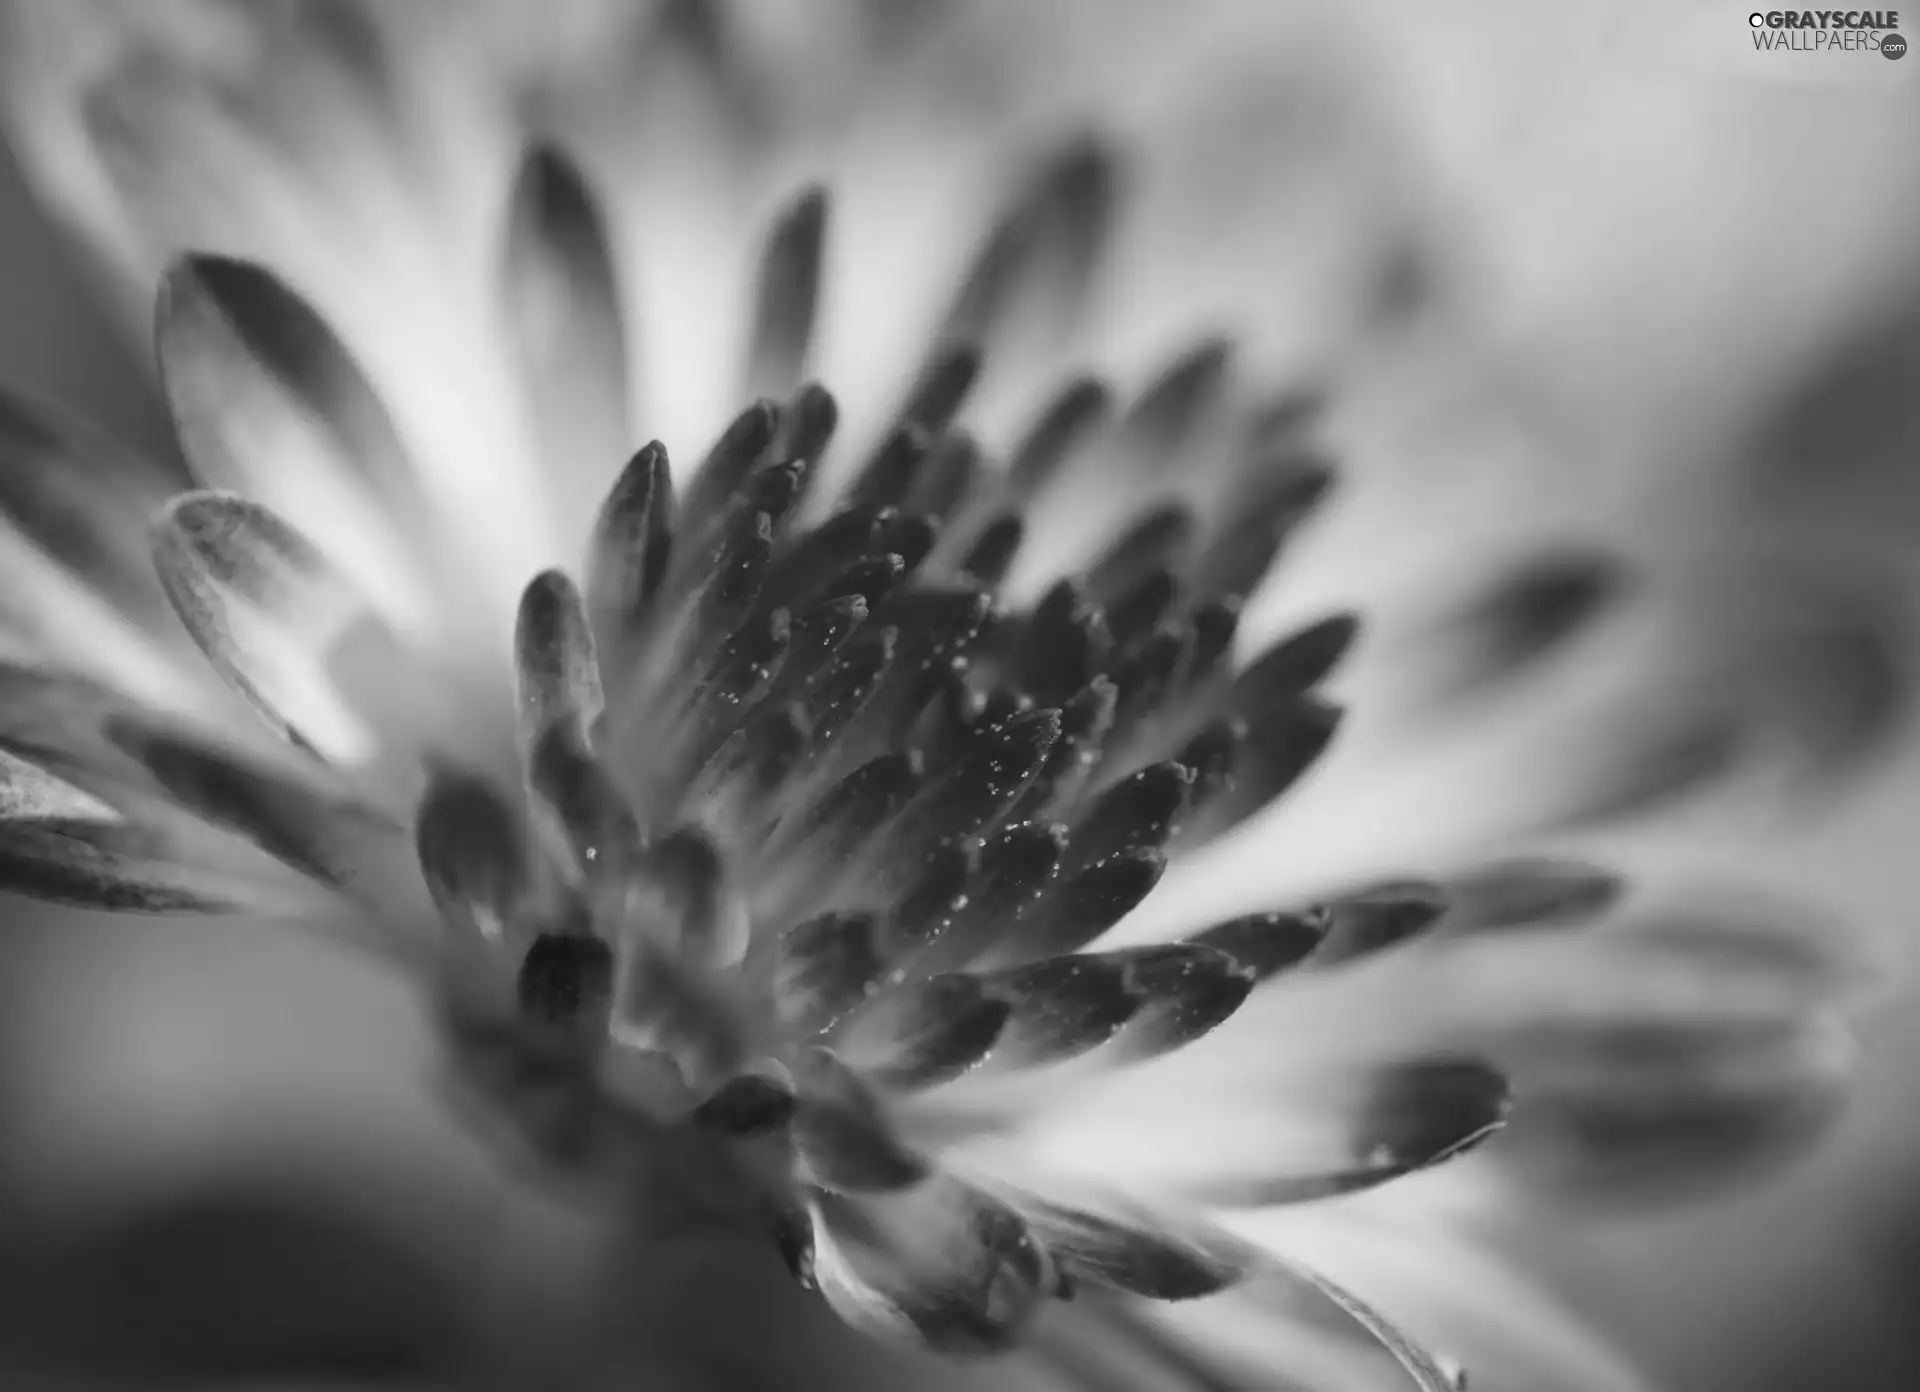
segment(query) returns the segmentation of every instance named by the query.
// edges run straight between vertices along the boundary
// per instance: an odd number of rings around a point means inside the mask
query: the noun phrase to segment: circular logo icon
[[[1904,56],[1907,49],[1907,44],[1904,38],[1898,34],[1888,34],[1881,38],[1880,50],[1885,58],[1892,60],[1896,60]]]
[[[1759,12],[1755,12],[1749,15],[1750,26],[1757,29],[1765,26],[1765,16]]]

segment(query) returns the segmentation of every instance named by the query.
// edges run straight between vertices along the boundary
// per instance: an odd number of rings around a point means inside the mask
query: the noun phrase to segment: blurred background
[[[1167,232],[1205,263],[1220,246],[1249,297],[1266,305],[1264,275],[1299,283],[1345,225],[1264,244],[1269,205],[1339,200],[1344,161],[1377,159],[1420,230],[1377,287],[1382,315],[1417,304],[1407,341],[1454,345],[1398,431],[1436,442],[1448,468],[1395,487],[1457,490],[1526,529],[1571,520],[1629,540],[1712,600],[1702,652],[1738,632],[1746,665],[1726,670],[1805,758],[1786,821],[1720,806],[1741,845],[1904,942],[1920,897],[1920,743],[1907,720],[1920,630],[1920,59],[1790,63],[1751,51],[1743,7],[1709,3],[1283,5],[1062,7],[1056,61],[1067,85],[1150,88],[1173,60],[1154,48],[1180,9],[1181,61],[1219,77],[1162,137],[1188,181]],[[175,1360],[180,1385],[252,1377],[259,1352],[240,1328],[273,1328],[342,1382],[406,1367],[416,1343],[463,1318],[431,1269],[485,1206],[490,1176],[445,1168],[447,1120],[416,1104],[430,1044],[406,991],[356,962],[230,925],[100,920],[0,904],[0,1339],[76,1367],[75,1384],[110,1386]],[[1530,1243],[1532,1258],[1671,1392],[1920,1387],[1920,1021],[1906,987],[1893,981],[1865,1036],[1861,1103],[1812,1158],[1727,1193],[1614,1217]],[[74,407],[148,449],[172,448],[141,343],[87,251],[29,195],[19,159],[0,147],[0,375]],[[900,4],[921,71],[953,75],[945,119],[963,122],[1035,57],[1010,6]],[[1832,588],[1865,633],[1836,649],[1781,616]],[[429,1154],[439,1181],[429,1194],[395,1179]],[[1516,430],[1529,442],[1518,474],[1491,459]],[[183,1252],[205,1284],[175,1285]],[[212,1345],[230,1365],[210,1371],[194,1361]],[[1390,382],[1398,359],[1386,353],[1367,369]],[[1312,300],[1273,295],[1276,316]]]

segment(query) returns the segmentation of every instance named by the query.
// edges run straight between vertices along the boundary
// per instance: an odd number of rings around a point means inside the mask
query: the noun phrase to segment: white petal
[[[158,348],[164,384],[184,449],[205,483],[244,492],[297,523],[352,575],[390,618],[419,626],[427,617],[421,550],[431,559],[435,536],[414,468],[380,400],[328,326],[297,294],[261,267],[226,258],[195,256],[176,264],[163,284],[158,311]]]
[[[1400,1323],[1448,1363],[1462,1367],[1474,1392],[1645,1392],[1647,1381],[1570,1312],[1504,1261],[1494,1246],[1430,1220],[1424,1221],[1384,1196],[1228,1219],[1231,1229],[1281,1254],[1285,1261],[1321,1273],[1361,1296],[1385,1318]]]
[[[305,538],[265,508],[228,494],[193,493],[174,500],[154,525],[155,565],[180,618],[215,668],[279,730],[330,759],[352,764],[370,758],[376,749],[373,733],[348,705],[329,669],[329,656],[353,632],[378,622],[357,590]]]
[[[535,438],[538,471],[555,505],[560,539],[569,557],[582,556],[593,514],[634,447],[627,394],[629,372],[618,282],[604,216],[582,173],[558,150],[540,147],[525,157],[513,191],[501,273],[505,328],[516,357]]]

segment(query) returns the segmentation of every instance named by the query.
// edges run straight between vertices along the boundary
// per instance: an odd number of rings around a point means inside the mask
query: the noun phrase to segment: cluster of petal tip
[[[1339,711],[1314,693],[1355,636],[1345,615],[1307,627],[1235,672],[1229,656],[1241,600],[1330,481],[1322,464],[1269,436],[1249,458],[1239,500],[1208,526],[1186,504],[1162,498],[1125,520],[1093,562],[1020,608],[996,601],[1037,499],[1170,429],[1167,416],[1219,362],[1209,350],[1184,361],[1110,428],[1106,390],[1088,381],[1065,389],[999,470],[952,424],[976,359],[961,348],[939,358],[888,435],[814,526],[799,523],[837,408],[818,386],[749,408],[724,433],[682,493],[657,442],[632,458],[601,509],[580,581],[551,570],[526,587],[515,636],[526,815],[483,779],[450,771],[433,777],[418,814],[419,859],[453,937],[446,994],[451,1015],[553,1147],[584,1147],[605,1127],[687,1125],[719,1144],[701,1163],[739,1179],[797,1273],[848,1315],[959,1352],[1013,1343],[1041,1301],[1088,1283],[1167,1300],[1209,1294],[1244,1274],[1243,1252],[1166,1231],[1123,1203],[1084,1208],[943,1171],[914,1131],[963,1132],[982,1095],[1033,1070],[1114,1067],[1175,1051],[1226,1021],[1262,980],[1310,958],[1325,963],[1385,946],[1433,924],[1445,906],[1431,885],[1395,884],[1317,908],[1236,918],[1170,944],[1089,950],[1154,888],[1170,857],[1221,836],[1293,784],[1329,743]],[[1506,1090],[1487,1068],[1446,1061],[1417,1069],[1418,1105],[1380,1099],[1329,1173],[1214,1195],[1246,1204],[1305,1198],[1373,1183],[1464,1149],[1499,1124]],[[941,1097],[974,1099],[941,1118]]]

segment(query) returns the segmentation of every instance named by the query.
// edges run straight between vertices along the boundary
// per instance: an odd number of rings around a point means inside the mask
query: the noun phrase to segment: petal
[[[885,855],[905,866],[919,865],[933,845],[942,840],[984,835],[992,831],[1042,769],[1061,729],[1060,712],[1052,710],[1029,711],[970,736],[950,766],[933,778],[905,809],[887,837]]]
[[[974,868],[971,838],[962,836],[942,843],[930,850],[883,921],[881,941],[889,960],[904,961],[912,968],[926,948],[945,936],[968,906],[966,887]]]
[[[1433,1349],[1432,1362],[1462,1369],[1466,1388],[1481,1392],[1645,1392],[1648,1382],[1536,1281],[1530,1281],[1493,1246],[1479,1244],[1450,1224],[1423,1220],[1382,1196],[1379,1201],[1288,1208],[1237,1216],[1228,1224],[1235,1234],[1281,1254],[1300,1277],[1341,1293],[1362,1292],[1382,1323],[1390,1320],[1406,1331],[1405,1338]]]
[[[841,501],[846,508],[869,511],[898,507],[913,490],[930,455],[934,436],[920,426],[907,422],[896,426],[887,434],[848,487]]]
[[[1314,957],[1315,967],[1342,964],[1398,945],[1436,925],[1447,912],[1448,904],[1439,886],[1417,881],[1399,881],[1379,885],[1335,899],[1321,908],[1329,926],[1326,939]]]
[[[1838,1011],[1874,968],[1844,927],[1795,905],[1723,892],[1642,907],[1635,915],[1595,933],[1515,932],[1438,939],[1421,971],[1433,1032],[1494,1058],[1514,1076],[1517,1100],[1515,1133],[1503,1151],[1517,1166],[1581,1193],[1602,1196],[1616,1189],[1685,1188],[1769,1161],[1813,1137],[1830,1121],[1850,1079],[1853,1048]]]
[[[964,666],[970,649],[984,627],[993,606],[991,595],[962,591],[918,590],[893,595],[876,615],[876,621],[898,628],[896,656],[859,718],[853,744],[856,749],[896,748],[958,663]]]
[[[965,902],[944,931],[908,968],[928,972],[957,969],[969,964],[1040,901],[1049,884],[1054,881],[1066,844],[1065,828],[1053,823],[1024,822],[1011,826],[984,841],[965,887]]]
[[[755,919],[790,913],[808,913],[820,906],[855,869],[865,864],[875,837],[913,797],[920,783],[908,754],[879,755],[829,788],[818,800],[784,822],[764,853],[780,865],[780,873],[763,876],[755,887]]]
[[[1016,1345],[1054,1286],[1053,1266],[1016,1209],[947,1175],[933,1175],[915,1187],[895,1194],[824,1203],[815,1209],[816,1252],[814,1272],[822,1293],[836,1312],[858,1328],[887,1337],[911,1339],[943,1354],[962,1356],[1001,1352]]]
[[[1330,495],[1336,477],[1330,465],[1315,459],[1291,458],[1280,460],[1262,458],[1252,496],[1236,499],[1227,513],[1220,533],[1205,550],[1193,571],[1190,588],[1198,600],[1244,601],[1270,569],[1283,546]]]
[[[1242,712],[1256,712],[1302,695],[1322,683],[1346,656],[1359,633],[1359,621],[1355,615],[1340,613],[1291,634],[1253,660],[1235,679],[1231,700]]]
[[[1100,793],[1070,824],[1069,853],[1062,870],[1074,874],[1101,860],[1120,853],[1161,849],[1174,835],[1187,806],[1194,779],[1193,771],[1170,759],[1139,770]]]
[[[738,415],[720,435],[688,482],[678,524],[674,571],[684,577],[694,575],[711,554],[711,547],[735,500],[742,496],[742,486],[755,467],[764,462],[779,425],[780,409],[773,401],[759,401]]]
[[[1160,637],[1158,631],[1163,622],[1171,619],[1173,607],[1179,596],[1179,578],[1171,569],[1157,566],[1118,596],[1106,609],[1107,626],[1116,645],[1123,650],[1137,644],[1144,647],[1148,640]],[[1124,696],[1130,683],[1121,682]],[[1169,675],[1175,663],[1168,662]],[[1165,688],[1156,685],[1156,694]]]
[[[532,875],[522,820],[514,806],[491,783],[462,771],[438,770],[429,782],[416,815],[416,846],[422,869],[435,901],[448,921],[484,938],[502,938]]]
[[[1010,570],[1025,536],[1025,521],[1015,513],[1002,513],[984,526],[962,556],[958,564],[959,574],[967,580],[988,587],[999,585]]]
[[[793,545],[775,563],[768,577],[769,586],[790,607],[808,600],[828,599],[857,591],[837,583],[852,567],[872,557],[871,547],[889,513],[862,509],[849,509],[836,512],[815,527],[794,539]]]
[[[754,949],[747,968],[753,976],[764,978],[780,1022],[802,1035],[822,1032],[868,997],[885,972],[885,960],[877,950],[877,921],[872,914],[827,913],[804,921]]]
[[[165,857],[156,859],[149,843],[140,834],[101,826],[54,828],[11,819],[0,822],[0,888],[29,898],[94,909],[155,914],[231,912],[241,907],[212,887],[196,887],[191,877]]]
[[[1507,1080],[1487,1065],[1470,1060],[1428,1059],[1381,1069],[1366,1085],[1351,1114],[1340,1125],[1344,1135],[1327,1158],[1312,1168],[1296,1161],[1293,1169],[1271,1164],[1265,1177],[1223,1173],[1198,1187],[1205,1199],[1222,1207],[1254,1208],[1307,1201],[1371,1188],[1462,1155],[1489,1140],[1507,1121],[1510,1102]]]
[[[1077,322],[1108,242],[1118,192],[1119,172],[1112,154],[1089,139],[1067,145],[1050,157],[1021,189],[977,253],[933,338],[937,344],[972,343],[993,347],[997,359],[1015,357],[1015,350],[1029,343],[1050,348]]]
[[[34,762],[0,749],[0,890],[32,898],[93,908],[146,913],[218,912],[239,907],[210,885],[198,883],[187,867],[172,862],[163,838],[125,820],[117,810]]]
[[[1175,569],[1193,542],[1198,523],[1191,510],[1183,504],[1156,504],[1143,510],[1086,572],[1084,585],[1090,600],[1103,606],[1111,605],[1143,579],[1156,571]]]
[[[692,1112],[692,1122],[735,1139],[749,1139],[776,1134],[785,1130],[797,1112],[798,1102],[793,1090],[779,1079],[762,1074],[744,1074],[730,1080]]]
[[[1045,490],[1059,472],[1071,464],[1088,443],[1104,431],[1113,412],[1112,393],[1098,380],[1082,378],[1069,383],[1039,415],[1009,455],[1007,479],[1014,499],[1024,501]]]
[[[1626,892],[1626,883],[1618,873],[1593,864],[1568,859],[1534,857],[1493,863],[1450,878],[1444,892],[1448,902],[1447,925],[1451,931],[1582,924],[1606,914]]]
[[[158,312],[158,349],[164,386],[184,450],[198,477],[210,487],[239,490],[299,524],[377,600],[387,616],[417,622],[424,616],[423,577],[415,561],[423,545],[430,560],[438,559],[434,513],[390,417],[360,369],[321,318],[295,292],[259,266],[231,259],[194,255],[173,266],[163,283]]]
[[[590,1049],[603,1038],[613,1002],[615,968],[613,952],[606,941],[585,933],[542,933],[529,946],[516,974],[519,1016],[538,1046],[564,1053]]]
[[[754,1027],[742,1003],[718,986],[710,975],[657,946],[642,927],[630,921],[614,927],[619,932],[611,1008],[613,1041],[627,1056],[659,1054],[671,1063],[674,1072],[698,1093],[713,1090],[740,1071],[747,1060],[748,1042]]]
[[[752,615],[764,588],[773,549],[773,518],[758,507],[743,507],[722,521],[699,563],[686,566],[680,573],[679,590],[670,571],[666,594],[684,600],[672,642],[657,645],[650,662],[656,684],[649,699],[635,692],[629,700],[636,712],[646,708],[646,701],[683,701],[711,673],[713,661],[731,635]]]
[[[1492,585],[1460,607],[1445,625],[1447,674],[1436,698],[1447,703],[1483,699],[1491,692],[1537,673],[1544,664],[1613,611],[1629,588],[1632,577],[1619,559],[1575,548],[1533,555],[1509,567]]]
[[[1765,1034],[1803,1019],[1812,1009],[1835,1003],[1871,969],[1859,942],[1843,925],[1791,903],[1712,891],[1648,905],[1606,932],[1572,935],[1538,932],[1448,939],[1421,968],[1443,1029],[1491,1042],[1519,1057],[1585,1049],[1609,1038],[1668,1036],[1718,1039]]]
[[[1376,1351],[1383,1351],[1417,1392],[1459,1392],[1454,1372],[1377,1310],[1326,1277],[1291,1259],[1273,1256],[1263,1277],[1245,1285],[1247,1311],[1257,1311],[1269,1321],[1298,1321],[1305,1326],[1309,1341],[1326,1343],[1323,1355],[1344,1366],[1377,1361]],[[1227,1366],[1251,1366],[1271,1374],[1276,1360],[1262,1337],[1243,1333],[1218,1350]],[[1190,1325],[1184,1331],[1189,1338],[1208,1336]],[[1209,1316],[1226,1309],[1225,1304],[1206,1311]],[[1174,1319],[1163,1315],[1162,1322],[1171,1325]]]
[[[687,825],[649,838],[628,878],[623,910],[628,922],[643,922],[648,932],[684,962],[705,969],[723,969],[739,963],[746,950],[751,926],[735,867],[709,831],[699,825]]]
[[[1130,987],[1128,970],[1119,957],[1109,954],[1080,954],[1050,958],[1024,966],[986,974],[979,978],[985,989],[1008,1004],[1011,1010],[992,1063],[996,1069],[1027,1067],[1059,1062],[1084,1054],[1111,1039],[1141,1006],[1142,997]]]
[[[1777,631],[1762,641],[1763,651],[1745,660],[1755,670],[1749,680],[1761,721],[1792,750],[1802,785],[1817,786],[1857,772],[1904,730],[1913,705],[1914,676],[1903,606],[1870,582],[1863,584],[1825,576],[1795,584],[1769,619]]]
[[[631,867],[640,845],[640,830],[634,811],[576,723],[560,722],[544,729],[525,751],[524,775],[534,817],[548,844],[571,858],[570,872],[592,883],[616,883]]]
[[[534,429],[534,445],[543,477],[553,479],[561,541],[571,556],[586,538],[588,511],[603,497],[616,467],[633,449],[627,391],[629,371],[621,311],[621,290],[613,265],[605,219],[583,175],[566,155],[548,145],[527,152],[514,181],[501,269],[502,300],[507,328]]]
[[[819,466],[838,428],[840,409],[836,398],[818,383],[807,383],[790,397],[781,413],[780,425],[771,448],[772,459],[803,465],[801,500],[806,499],[811,484],[819,475]]]
[[[903,1090],[924,1088],[955,1079],[982,1062],[994,1048],[1013,1010],[1008,1003],[987,991],[978,980],[962,975],[946,975],[887,990],[850,1020],[841,1031],[837,1047],[842,1057],[851,1065],[886,1086]]]
[[[1023,816],[1069,812],[1097,770],[1115,724],[1120,690],[1114,681],[1097,675],[1061,707],[1060,738],[1056,741],[1045,767],[1029,788],[1017,811]]]
[[[317,870],[322,861],[358,866],[362,852],[377,853],[389,830],[364,804],[299,763],[235,745],[144,709],[112,690],[69,674],[0,667],[0,751],[11,759],[18,816],[9,828],[21,859],[20,873],[40,884],[42,896],[80,903],[120,901],[137,910],[146,894],[154,911],[194,907],[314,908],[318,899],[243,841],[289,864]],[[44,817],[30,811],[37,799],[48,808]]]
[[[1853,1095],[1858,1049],[1851,1032],[1838,1017],[1818,1016],[1766,1039],[1716,1043],[1674,1039],[1625,1042],[1578,1065],[1564,1061],[1530,1077],[1508,1141],[1498,1154],[1508,1172],[1576,1200],[1638,1203],[1724,1190],[1731,1181],[1769,1173],[1804,1152],[1828,1133]]]
[[[794,611],[787,658],[772,687],[759,699],[768,706],[801,696],[827,671],[833,659],[866,621],[871,611],[865,595],[854,594],[814,601]]]
[[[531,580],[522,596],[515,631],[515,654],[522,740],[528,745],[555,724],[568,723],[582,730],[590,730],[604,707],[599,664],[584,601],[570,578],[560,571],[547,571]]]
[[[799,1158],[810,1181],[835,1190],[866,1193],[903,1189],[921,1182],[929,1174],[927,1162],[904,1145],[871,1088],[829,1050],[810,1048],[799,1054],[792,1065],[801,1100],[792,1129]]]
[[[1273,912],[1242,916],[1222,922],[1191,936],[1190,941],[1221,950],[1260,981],[1299,964],[1318,948],[1327,934],[1329,923],[1324,913],[1300,914]]]
[[[979,442],[963,429],[949,429],[935,441],[926,467],[903,505],[909,512],[939,519],[951,524],[968,515],[972,504],[982,499],[990,478]],[[971,536],[983,535],[985,530],[970,523],[965,527],[950,524],[943,532],[941,542],[964,541]]]
[[[366,809],[328,795],[296,774],[178,728],[170,729],[137,717],[115,716],[106,721],[105,736],[141,768],[173,804],[258,846],[269,855],[329,888],[346,889],[372,868],[372,861],[397,829],[380,822]]]
[[[746,376],[748,396],[782,396],[797,388],[806,370],[814,333],[828,205],[827,192],[817,184],[802,191],[776,218],[761,257]]]
[[[1228,1388],[1337,1389],[1341,1392],[1459,1392],[1449,1369],[1379,1314],[1314,1272],[1269,1256],[1248,1278],[1211,1297],[1176,1303],[1088,1297],[1056,1309],[1037,1331],[1036,1349],[1071,1379],[1068,1385],[1092,1388],[1206,1392]]]
[[[1200,341],[1162,369],[1125,414],[1117,432],[1116,448],[1131,468],[1144,475],[1156,474],[1177,456],[1185,453],[1224,399],[1233,349],[1231,343],[1217,338]]]
[[[1478,1061],[1438,1056],[1381,1065],[1295,1059],[1290,1079],[1265,1054],[1275,1046],[1242,1029],[1241,1046],[1261,1050],[1261,1057],[1227,1055],[1224,1035],[1188,1050],[1099,1076],[1076,1072],[1069,1085],[1040,1093],[1027,1111],[957,1145],[952,1163],[1003,1176],[1033,1175],[1034,1186],[1122,1185],[1173,1194],[1227,1208],[1297,1202],[1369,1188],[1452,1158],[1492,1137],[1507,1116],[1506,1080]]]
[[[0,383],[0,519],[19,536],[86,581],[127,614],[152,623],[165,612],[161,594],[154,581],[147,543],[147,521],[168,496],[189,486],[179,469],[137,455],[104,438],[96,438]]]
[[[599,639],[621,653],[633,637],[648,604],[662,584],[671,554],[673,510],[673,481],[665,447],[656,440],[643,447],[628,462],[600,508],[588,554],[585,582],[591,616]]]
[[[1066,1278],[1154,1300],[1181,1301],[1212,1295],[1234,1284],[1258,1265],[1258,1255],[1247,1244],[1183,1215],[1154,1210],[1122,1196],[1105,1193],[1076,1193],[1071,1202],[1057,1195],[1004,1190],[1005,1199],[1019,1211]]]
[[[370,759],[376,747],[373,733],[349,706],[333,673],[335,656],[370,641],[383,647],[384,627],[358,589],[303,536],[265,507],[228,494],[195,492],[173,500],[154,525],[153,551],[161,581],[183,624],[217,671],[275,727],[299,745],[327,758],[353,764]]]
[[[56,415],[0,386],[0,654],[91,676],[148,703],[182,707],[205,699],[204,665],[184,647],[154,575],[145,537],[151,509],[173,490],[169,470],[145,464],[114,445],[75,430]]]
[[[1015,934],[986,954],[989,962],[1027,961],[1074,951],[1101,937],[1145,899],[1165,871],[1166,859],[1157,849],[1118,852],[1071,877],[1053,880],[1026,915]]]
[[[1226,1021],[1248,997],[1255,978],[1224,952],[1194,944],[1176,944],[1132,949],[1114,954],[1125,970],[1128,990],[1140,1000],[1135,1012],[1119,1034],[1118,1049],[1128,1059],[1148,1059],[1184,1047]]]
[[[1182,849],[1194,848],[1227,832],[1267,808],[1306,775],[1330,745],[1344,716],[1341,708],[1309,695],[1246,714],[1245,732],[1235,758],[1230,787],[1188,826]]]
[[[117,776],[102,782],[64,765],[71,761],[0,744],[0,891],[50,902],[140,914],[214,914],[265,902],[265,887],[253,867],[235,863],[149,801],[138,800]]]
[[[1551,826],[1585,828],[1649,819],[1723,782],[1754,755],[1754,731],[1740,713],[1726,710],[1721,703],[1681,697],[1634,711],[1613,727],[1596,733],[1589,743],[1601,754],[1574,759],[1569,780],[1571,787],[1553,813]]]
[[[1055,583],[1027,616],[1008,666],[1016,681],[1041,702],[1067,701],[1097,677],[1111,642],[1102,610],[1093,603],[1082,584],[1070,578]]]

